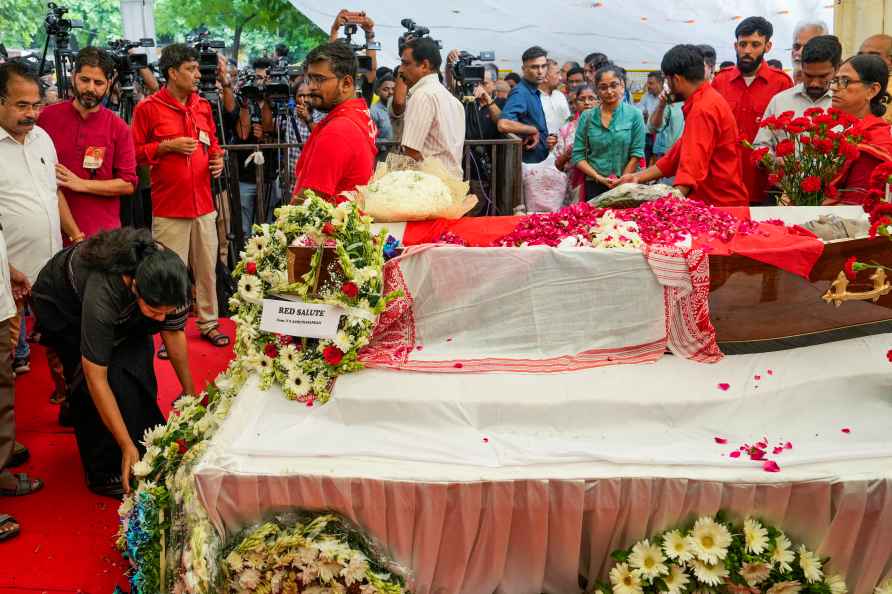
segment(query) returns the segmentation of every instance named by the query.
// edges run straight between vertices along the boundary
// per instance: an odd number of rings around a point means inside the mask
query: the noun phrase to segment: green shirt
[[[614,175],[621,176],[626,165],[632,157],[644,158],[645,152],[645,125],[642,113],[632,105],[621,102],[614,113],[608,128],[604,128],[601,121],[601,111],[598,106],[583,113],[578,124],[572,156],[573,163],[578,163],[584,159],[600,174],[606,176]]]

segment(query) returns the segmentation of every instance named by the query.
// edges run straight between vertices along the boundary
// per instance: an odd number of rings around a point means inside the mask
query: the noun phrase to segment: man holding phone
[[[329,42],[337,42],[340,29],[346,26],[357,26],[363,29],[366,45],[375,45],[374,21],[363,11],[350,11],[346,9],[341,9],[335,19],[330,30]],[[377,51],[373,49],[367,49],[364,56],[357,56],[360,58],[365,57],[369,60],[368,69],[362,68],[360,63],[358,76],[359,80],[355,81],[357,88],[361,93],[367,105],[371,107],[377,68]]]

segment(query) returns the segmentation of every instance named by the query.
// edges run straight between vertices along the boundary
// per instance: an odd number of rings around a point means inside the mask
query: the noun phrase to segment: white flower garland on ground
[[[689,530],[671,530],[636,543],[629,549],[615,551],[612,556],[618,562],[609,572],[610,584],[600,582],[595,588],[605,594],[643,594],[726,591],[751,594],[848,594],[844,577],[827,572],[828,559],[821,559],[803,545],[795,547],[782,531],[751,518],[746,518],[741,525],[726,521],[720,513],[716,518],[700,517]],[[892,586],[891,580],[876,590],[876,594],[887,594],[883,589]]]

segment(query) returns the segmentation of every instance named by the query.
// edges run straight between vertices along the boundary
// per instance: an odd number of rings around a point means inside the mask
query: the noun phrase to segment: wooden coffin
[[[829,241],[808,280],[793,274],[743,256],[710,256],[711,291],[710,296],[710,313],[719,344],[724,353],[731,354],[773,351],[892,331],[892,294],[881,296],[875,304],[872,300],[845,301],[839,307],[823,299],[850,256],[856,256],[859,260],[892,266],[892,243],[886,238]],[[865,292],[875,288],[868,272],[861,272],[858,280],[847,287],[849,292]]]

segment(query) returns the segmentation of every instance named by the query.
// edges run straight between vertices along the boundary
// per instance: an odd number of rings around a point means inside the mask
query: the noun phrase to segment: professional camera
[[[258,80],[254,70],[248,69],[241,71],[239,75],[239,93],[242,97],[251,101],[256,101],[263,99],[273,102],[282,100],[287,101],[291,94],[288,80],[289,69],[275,66],[268,69],[268,78],[264,80]]]
[[[412,19],[401,19],[401,24],[407,31],[398,38],[398,52],[400,56],[410,40],[425,37],[429,37],[430,33],[429,28],[417,25]],[[442,49],[442,43],[438,40],[434,40],[439,48]]]
[[[216,96],[217,90],[216,85],[217,81],[218,55],[216,49],[221,49],[225,47],[225,43],[221,40],[209,40],[209,31],[202,31],[186,39],[188,43],[193,43],[195,48],[199,53],[199,69],[201,76],[199,87],[199,92],[204,95],[209,95]]]
[[[357,19],[365,16],[364,13],[347,13],[348,21],[343,25],[345,37],[344,41],[350,46],[357,60],[359,74],[366,75],[370,73],[372,68],[372,61],[370,56],[359,54],[367,50],[380,51],[382,48],[380,42],[367,42],[364,44],[354,44],[351,38],[358,33],[358,23],[350,20],[351,17]]]
[[[111,41],[108,45],[108,49],[115,61],[115,66],[117,75],[117,79],[121,86],[121,90],[133,90],[134,73],[140,69],[148,67],[148,56],[145,54],[129,53],[129,50],[140,47],[154,47],[155,43],[153,39],[149,38],[144,38],[137,42],[121,39]]]
[[[48,37],[54,37],[56,48],[62,50],[67,49],[69,44],[70,34],[72,28],[84,28],[84,21],[73,19],[67,19],[65,16],[69,9],[65,7],[57,6],[54,2],[49,2],[47,6],[49,10],[45,19],[45,27]]]
[[[463,96],[472,95],[475,87],[484,81],[485,69],[484,65],[472,65],[476,61],[492,62],[496,59],[493,51],[484,51],[476,56],[465,51],[461,51],[458,59],[453,66],[453,78],[459,85]]]

